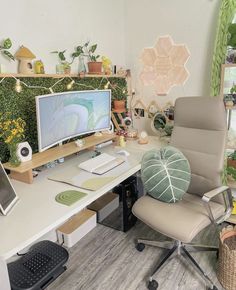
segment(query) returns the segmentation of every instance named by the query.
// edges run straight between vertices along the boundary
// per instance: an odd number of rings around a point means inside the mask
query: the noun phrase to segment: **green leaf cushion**
[[[177,202],[177,201],[182,199],[183,196],[186,192],[189,186],[191,176],[190,171],[190,166],[188,161],[181,151],[173,147],[169,146],[162,148],[159,150],[154,149],[149,151],[144,154],[141,165],[141,174],[144,187],[149,195],[161,201],[171,203]]]

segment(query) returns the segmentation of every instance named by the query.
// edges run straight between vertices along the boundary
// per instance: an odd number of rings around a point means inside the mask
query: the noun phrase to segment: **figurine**
[[[126,146],[126,142],[124,136],[120,136],[119,139],[119,146],[121,147],[125,147]]]

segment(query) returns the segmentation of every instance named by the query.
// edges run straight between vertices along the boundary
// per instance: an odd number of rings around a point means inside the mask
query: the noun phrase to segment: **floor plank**
[[[69,250],[70,254],[67,271],[62,274],[56,281],[47,288],[49,290],[145,290],[147,278],[156,262],[163,254],[163,250],[148,246],[141,253],[136,250],[134,246],[134,241],[136,237],[143,237],[152,239],[165,240],[165,237],[155,232],[139,221],[131,230],[125,233],[100,225],[99,225],[74,246]],[[158,290],[196,290],[207,289],[204,281],[183,258],[174,258],[154,276],[159,284]],[[217,280],[216,275],[216,257],[215,253],[198,252],[192,254],[217,285],[219,290],[223,289]],[[194,241],[204,244],[212,243],[217,244],[218,235],[213,227],[199,234]]]

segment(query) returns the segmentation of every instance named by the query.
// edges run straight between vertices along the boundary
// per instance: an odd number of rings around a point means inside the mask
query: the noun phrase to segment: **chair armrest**
[[[214,197],[222,193],[228,189],[230,188],[227,186],[222,186],[217,188],[216,188],[204,194],[202,198],[203,201],[208,202]]]
[[[222,222],[230,216],[233,206],[233,202],[232,198],[231,189],[227,186],[222,186],[208,192],[203,195],[202,200],[204,203],[208,212],[210,218],[213,223],[220,223]],[[211,199],[215,197],[220,194],[222,194],[224,199],[225,208],[225,212],[224,216],[221,217],[216,220],[214,219],[211,208],[209,203]]]

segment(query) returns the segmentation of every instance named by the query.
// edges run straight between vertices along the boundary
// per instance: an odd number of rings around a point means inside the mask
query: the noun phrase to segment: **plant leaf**
[[[90,50],[93,54],[97,48],[97,44],[95,44],[91,46],[90,49]]]
[[[4,49],[8,49],[11,48],[12,44],[11,40],[9,39],[11,38],[6,38],[8,39],[5,39],[3,43],[3,47]]]
[[[66,59],[64,55],[64,52],[66,51],[63,51],[58,53],[59,58],[61,61],[65,61]]]
[[[8,51],[7,50],[3,50],[3,54],[12,60],[15,60],[13,55]]]

